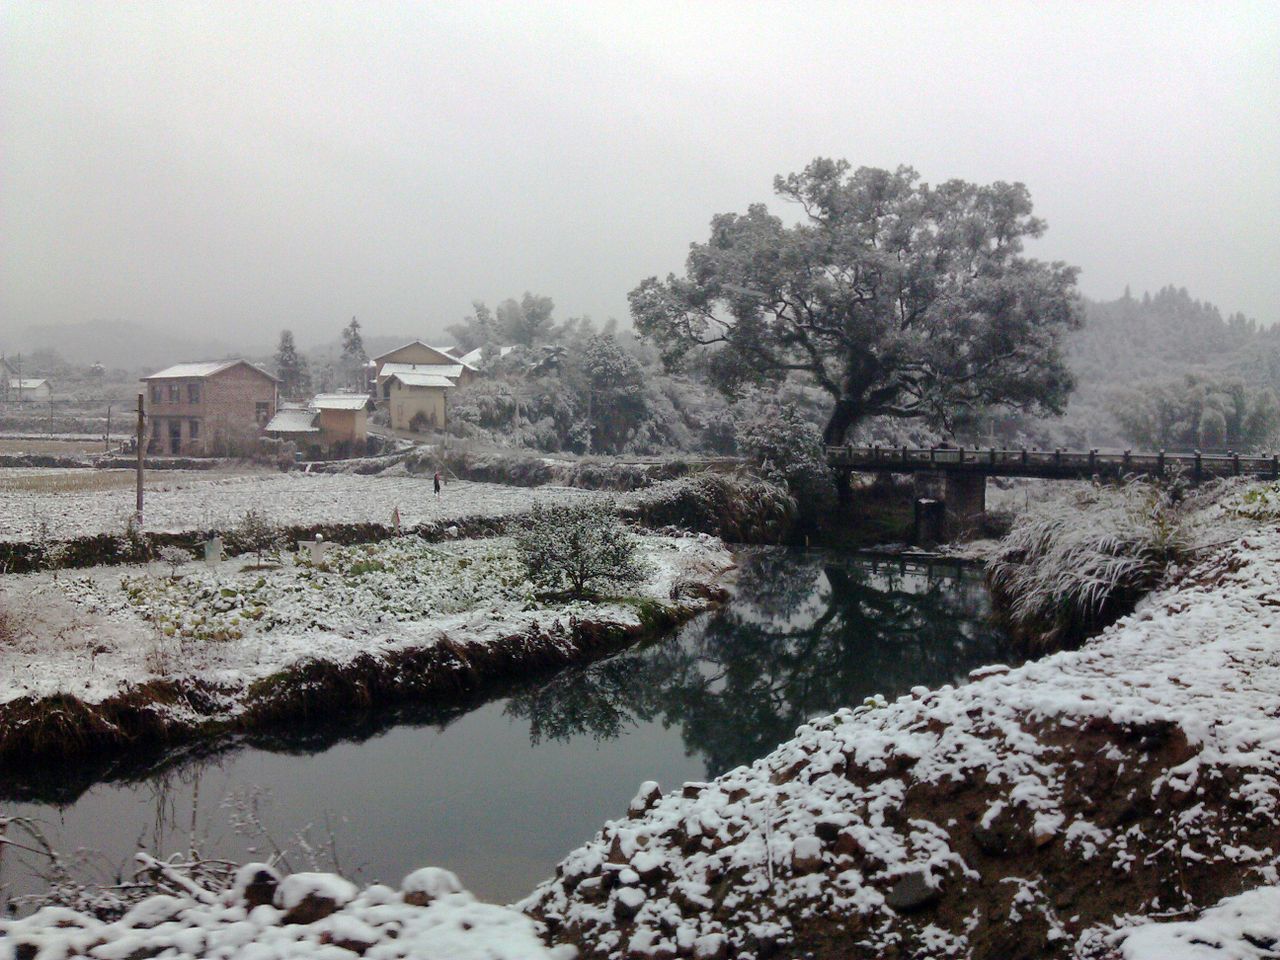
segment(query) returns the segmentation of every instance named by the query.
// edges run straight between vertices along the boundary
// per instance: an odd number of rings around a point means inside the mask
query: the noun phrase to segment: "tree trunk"
[[[832,446],[842,445],[848,432],[861,418],[856,406],[852,401],[846,398],[836,402],[823,434],[823,441],[825,445]]]

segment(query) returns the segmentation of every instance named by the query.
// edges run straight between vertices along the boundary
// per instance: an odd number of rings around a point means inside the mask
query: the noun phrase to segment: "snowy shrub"
[[[695,476],[656,484],[633,509],[633,514],[644,524],[651,527],[675,526],[690,530],[712,533],[727,541],[743,543],[781,543],[788,535],[797,513],[796,501],[782,486],[755,478],[706,472]]]
[[[131,511],[125,517],[123,523],[123,533],[116,541],[117,553],[123,558],[137,562],[144,562],[150,559],[151,551],[150,545],[142,530],[135,513]]]
[[[283,533],[272,524],[262,512],[251,509],[245,512],[231,537],[238,552],[253,552],[257,555],[258,565],[262,564],[265,555],[279,550],[284,544]]]
[[[172,577],[176,577],[178,567],[190,561],[193,555],[189,550],[173,545],[161,547],[158,553],[158,558],[170,567]]]
[[[610,587],[621,587],[643,581],[646,572],[638,557],[638,542],[607,506],[545,508],[538,504],[514,539],[518,554],[535,586],[548,593],[563,593],[574,599],[581,599]]]
[[[20,622],[16,616],[5,607],[0,606],[0,647],[11,645],[15,643],[21,635]]]
[[[1129,612],[1140,598],[1156,586],[1171,564],[1183,559],[1191,548],[1178,488],[1135,481],[1120,487],[1095,486],[1079,493],[1041,502],[1019,518],[991,561],[989,576],[995,594],[1016,637],[1032,646],[1048,649],[1077,643]]]
[[[802,518],[813,521],[834,502],[835,490],[831,470],[827,465],[821,435],[817,427],[805,418],[796,406],[789,403],[765,402],[758,405],[738,422],[736,429],[736,445],[741,454],[760,471],[765,479],[784,485],[798,501]]]

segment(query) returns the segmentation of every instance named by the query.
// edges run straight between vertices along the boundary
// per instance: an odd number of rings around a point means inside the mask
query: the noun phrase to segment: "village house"
[[[367,414],[372,402],[367,395],[347,393],[316,394],[308,403],[282,403],[279,410],[265,428],[267,435],[294,442],[308,459],[362,457],[367,449]]]
[[[151,436],[149,450],[156,453],[198,456],[233,456],[251,453],[264,427],[276,415],[279,379],[241,358],[223,361],[177,364],[142,379],[146,388],[146,407]]]
[[[480,375],[476,368],[444,349],[430,346],[420,341],[415,341],[373,359],[377,400],[389,411],[391,428],[400,430],[443,429],[447,426],[447,392],[455,387],[467,384]]]
[[[46,379],[10,378],[8,383],[6,399],[14,402],[46,401],[51,399],[52,391],[50,382]]]
[[[8,361],[4,356],[0,356],[0,399],[7,402],[30,401],[46,401],[52,398],[52,388],[49,379],[21,378],[21,364]]]

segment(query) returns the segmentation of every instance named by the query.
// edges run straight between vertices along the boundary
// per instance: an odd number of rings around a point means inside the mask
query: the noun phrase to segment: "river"
[[[950,563],[932,566],[829,551],[791,551],[773,548],[746,552],[730,603],[658,642],[527,685],[500,699],[441,712],[425,706],[385,715],[337,718],[320,729],[294,730],[271,742],[224,744],[199,756],[165,759],[146,775],[131,772],[92,782],[101,772],[51,771],[43,783],[0,785],[5,795],[37,799],[0,802],[0,814],[34,819],[77,877],[111,882],[139,846],[161,854],[190,849],[240,862],[284,852],[286,870],[337,869],[356,880],[395,882],[426,863],[450,868],[478,896],[503,903],[524,895],[605,820],[622,816],[641,781],[656,780],[666,789],[709,778],[768,753],[807,719],[860,703],[877,692],[891,698],[913,688],[959,681],[973,668],[1015,657],[1007,641],[989,621],[990,603],[980,569]],[[44,888],[49,868],[44,858],[9,848],[0,862],[0,882],[12,897]]]

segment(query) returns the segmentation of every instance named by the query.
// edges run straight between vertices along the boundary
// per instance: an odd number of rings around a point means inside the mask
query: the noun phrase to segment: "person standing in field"
[[[434,475],[434,492],[436,497],[439,498],[441,493],[442,485],[442,479],[440,471],[436,471]]]

